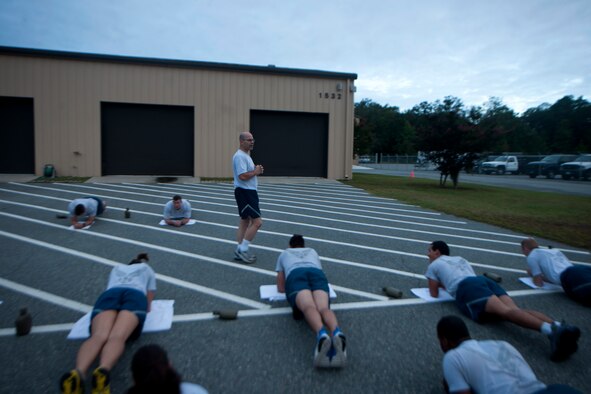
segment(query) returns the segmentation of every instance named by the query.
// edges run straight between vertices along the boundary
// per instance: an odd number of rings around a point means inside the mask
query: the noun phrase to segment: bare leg
[[[240,218],[239,223],[237,234],[237,241],[238,245],[241,244],[245,236],[248,227],[250,222],[250,218],[244,219]]]
[[[524,312],[528,313],[541,320],[548,323],[552,323],[555,321],[546,315],[540,312],[532,310],[521,309]],[[518,309],[520,309],[510,297],[508,296],[502,296],[498,298],[506,305],[511,308]]]
[[[322,290],[317,290],[312,293],[316,307],[322,317],[322,320],[329,329],[331,334],[338,326],[338,322],[336,316],[333,311],[329,307],[329,294]]]
[[[133,313],[126,310],[122,310],[118,314],[107,341],[102,350],[100,360],[100,366],[110,370],[114,367],[119,358],[122,354],[125,348],[125,343],[138,325],[139,321],[138,317]]]
[[[302,290],[297,293],[296,299],[296,303],[297,307],[301,310],[308,324],[315,333],[318,333],[323,327],[322,317],[317,308],[315,302],[314,298],[310,290]]]
[[[101,351],[107,341],[117,316],[117,312],[113,310],[108,310],[100,313],[93,318],[91,325],[91,337],[82,344],[77,355],[76,367],[81,373],[84,376],[89,368]]]
[[[522,327],[534,330],[539,331],[543,323],[547,321],[537,316],[538,313],[550,320],[549,323],[553,321],[544,315],[538,312],[534,314],[520,309],[512,300],[509,296],[504,295],[500,297],[491,296],[486,303],[485,312],[492,314],[497,315],[506,320],[516,324]]]
[[[262,225],[262,221],[261,217],[259,217],[254,219],[250,219],[250,222],[248,226],[244,235],[244,239],[245,239],[250,242],[251,241],[255,238],[257,232],[260,228]]]

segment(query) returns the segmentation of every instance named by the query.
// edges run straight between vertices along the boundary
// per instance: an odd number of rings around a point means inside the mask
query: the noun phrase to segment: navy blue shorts
[[[560,277],[562,287],[567,295],[571,298],[587,306],[591,306],[591,267],[575,265],[563,271]]]
[[[507,295],[506,291],[495,282],[483,276],[475,276],[466,278],[460,282],[457,288],[455,299],[458,306],[463,313],[478,323],[483,316],[482,316],[485,311],[486,304],[489,298],[494,295],[498,297],[503,295]]]
[[[98,205],[97,209],[97,213],[96,216],[97,216],[101,215],[104,211],[104,205],[103,201],[99,198],[94,196],[88,196],[84,198],[91,198],[97,201]]]
[[[103,311],[112,310],[118,311],[125,310],[132,312],[138,317],[139,323],[132,335],[133,338],[137,338],[141,332],[146,318],[147,310],[147,297],[140,291],[135,289],[119,287],[115,287],[105,291],[100,295],[95,304],[91,314],[91,324],[94,317]]]
[[[235,188],[234,192],[239,214],[242,219],[252,218],[253,219],[261,217],[259,206],[259,200],[257,190],[245,189],[239,187]]]
[[[328,281],[323,271],[317,268],[307,267],[309,268],[297,268],[290,273],[286,280],[285,286],[287,299],[290,305],[294,308],[296,307],[296,297],[298,292],[302,290],[308,290],[313,291],[318,290],[322,290],[329,294],[329,290]]]

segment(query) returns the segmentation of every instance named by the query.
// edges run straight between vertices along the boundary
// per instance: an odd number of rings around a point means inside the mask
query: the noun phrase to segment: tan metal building
[[[32,173],[42,175],[46,164],[52,164],[60,176],[154,175],[206,177],[232,177],[231,159],[238,146],[238,134],[249,129],[257,140],[252,155],[255,163],[265,165],[265,176],[296,176],[344,179],[352,175],[355,74],[285,68],[131,57],[0,47],[0,173]]]

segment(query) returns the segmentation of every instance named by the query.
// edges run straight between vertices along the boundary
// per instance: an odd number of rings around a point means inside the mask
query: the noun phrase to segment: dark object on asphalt
[[[483,275],[488,278],[498,283],[502,282],[502,277],[498,275],[493,273],[485,272]]]
[[[26,308],[22,308],[19,315],[15,321],[16,333],[17,336],[23,336],[29,334],[31,330],[32,326],[32,317]]]
[[[68,216],[65,214],[58,213],[57,215],[56,213],[56,218],[61,219],[66,219]]]
[[[304,315],[302,311],[298,308],[297,307],[293,307],[292,310],[292,316],[294,320],[298,321],[304,319]]]
[[[238,311],[234,310],[215,310],[217,311],[213,311],[213,315],[217,315],[222,320],[233,320],[237,319],[238,313]]]
[[[176,177],[157,177],[156,180],[156,182],[161,183],[170,183],[175,182],[179,179]]]
[[[403,292],[400,290],[396,288],[392,287],[385,287],[381,290],[383,290],[385,294],[392,298],[396,298],[397,299],[402,298]]]
[[[127,219],[131,217],[131,213],[129,208],[126,208],[125,212],[124,213],[124,217]]]

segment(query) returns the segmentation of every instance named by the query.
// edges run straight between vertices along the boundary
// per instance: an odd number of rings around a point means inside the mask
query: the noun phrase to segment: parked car
[[[534,161],[527,164],[525,172],[529,175],[530,178],[534,178],[539,175],[545,176],[549,179],[553,179],[556,175],[560,174],[560,168],[561,164],[572,161],[576,158],[576,155],[553,154],[545,157],[540,161]]]
[[[564,163],[560,167],[560,171],[562,178],[567,180],[572,178],[577,179],[581,178],[585,180],[591,178],[591,154],[583,154],[578,157],[573,161]]]
[[[503,155],[497,157],[491,161],[484,162],[480,165],[480,169],[481,173],[488,174],[494,173],[500,175],[506,174],[505,172],[518,174],[519,170],[519,163],[517,157],[508,155]]]

